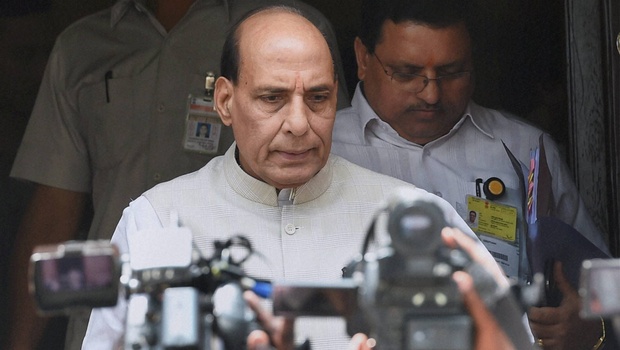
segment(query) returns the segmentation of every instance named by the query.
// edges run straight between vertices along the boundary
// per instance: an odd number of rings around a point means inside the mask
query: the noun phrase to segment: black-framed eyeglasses
[[[461,79],[470,76],[473,71],[462,71],[454,73],[442,75],[439,75],[435,78],[430,78],[426,76],[414,73],[407,73],[394,71],[390,74],[376,53],[373,53],[385,73],[391,80],[396,82],[402,89],[413,92],[418,93],[422,92],[428,85],[430,81],[435,81],[440,88],[444,84],[448,84],[459,81]]]

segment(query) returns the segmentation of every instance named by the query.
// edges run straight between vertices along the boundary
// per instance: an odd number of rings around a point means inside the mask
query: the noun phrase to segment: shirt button
[[[153,176],[153,180],[157,182],[159,182],[161,179],[161,174],[157,173],[156,172]]]
[[[289,223],[285,227],[285,232],[290,235],[292,235],[294,234],[296,230],[294,225]]]
[[[161,112],[165,111],[165,105],[163,104],[159,104],[157,108],[158,111]]]
[[[423,155],[427,157],[431,155],[431,151],[427,149],[426,148],[423,152]]]

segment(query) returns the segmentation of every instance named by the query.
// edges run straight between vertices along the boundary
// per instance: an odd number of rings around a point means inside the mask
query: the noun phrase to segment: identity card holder
[[[512,277],[517,277],[519,272],[519,251],[517,241],[517,208],[475,196],[468,195],[467,198],[469,218],[467,222],[470,227],[479,237],[482,242],[487,248],[496,261],[503,269],[507,276]]]
[[[213,72],[208,72],[205,81],[205,92],[204,96],[199,96],[191,94],[189,95],[187,103],[186,124],[184,140],[184,150],[205,154],[216,154],[218,151],[220,138],[222,130],[222,124],[220,119],[214,108],[214,90],[215,78]]]

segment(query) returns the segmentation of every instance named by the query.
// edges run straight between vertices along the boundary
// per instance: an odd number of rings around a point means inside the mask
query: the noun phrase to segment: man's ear
[[[224,125],[229,126],[232,124],[232,120],[231,116],[230,107],[232,103],[233,93],[233,83],[226,78],[220,76],[216,81],[215,85],[214,102],[214,107]]]
[[[362,81],[365,79],[366,72],[368,64],[369,57],[370,55],[365,45],[364,45],[359,37],[356,37],[354,41],[354,49],[356,57],[357,67],[357,71],[358,79]]]

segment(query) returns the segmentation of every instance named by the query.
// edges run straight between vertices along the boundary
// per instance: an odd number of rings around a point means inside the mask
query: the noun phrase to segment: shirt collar
[[[278,197],[276,188],[247,174],[236,161],[235,156],[236,142],[234,142],[224,156],[224,166],[226,178],[228,183],[235,192],[246,199],[266,205],[274,206],[278,206]],[[334,160],[331,155],[325,166],[308,182],[292,191],[287,190],[283,192],[289,193],[293,192],[294,196],[291,200],[292,204],[300,204],[314,200],[324,193],[332,183],[333,170],[332,165]]]
[[[493,125],[490,124],[490,118],[485,118],[486,112],[484,108],[472,101],[470,101],[466,109],[464,117],[468,117],[475,128],[476,128],[483,134],[487,136],[492,139],[496,138],[493,133]]]
[[[124,16],[127,12],[130,6],[135,6],[136,9],[141,12],[147,10],[145,3],[146,0],[119,0],[111,7],[111,16],[110,25],[113,29]],[[229,20],[230,22],[230,6],[229,4],[231,0],[221,0],[226,9]],[[202,0],[196,0],[198,2]]]
[[[125,14],[129,8],[129,6],[136,0],[119,0],[112,6],[111,11],[111,16],[110,25],[113,29],[116,25],[121,19]]]
[[[354,93],[351,104],[358,112],[362,133],[365,133],[367,129],[373,127],[374,124],[379,125],[389,133],[403,140],[389,124],[380,119],[376,113],[371,107],[362,92],[362,82],[359,82]],[[467,122],[465,121],[470,121],[472,126],[476,128],[482,133],[492,139],[495,138],[492,132],[492,125],[489,125],[488,118],[484,118],[484,109],[471,100],[467,106],[463,115],[448,134],[441,138],[449,137],[453,134]]]

